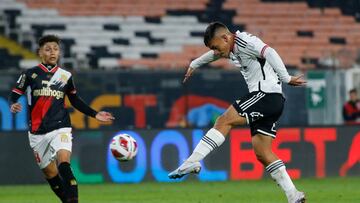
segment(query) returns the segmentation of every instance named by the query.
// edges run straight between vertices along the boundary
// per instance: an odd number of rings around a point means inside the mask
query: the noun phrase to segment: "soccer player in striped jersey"
[[[194,70],[203,65],[221,58],[228,58],[241,72],[247,84],[250,93],[243,97],[236,100],[216,121],[213,127],[204,136],[188,159],[178,168],[169,174],[169,178],[175,179],[180,178],[190,173],[199,173],[201,168],[200,161],[206,157],[209,153],[222,144],[231,128],[240,125],[250,124],[252,143],[257,159],[265,166],[266,170],[282,189],[285,193],[289,203],[298,203],[305,202],[305,194],[297,190],[287,172],[283,163],[272,150],[271,145],[276,136],[276,124],[283,110],[285,99],[282,93],[282,83],[294,86],[302,86],[306,84],[301,75],[293,77],[289,75],[282,60],[276,51],[270,47],[257,37],[245,32],[237,31],[235,34],[231,33],[225,25],[219,22],[213,22],[207,28],[204,35],[204,43],[211,50],[191,62],[186,74],[183,82],[186,82],[192,74]]]
[[[73,80],[72,74],[58,66],[58,62],[60,54],[60,40],[57,36],[51,35],[45,35],[39,41],[39,48],[38,53],[41,59],[41,63],[34,67],[25,70],[20,76],[10,95],[9,99],[11,104],[10,108],[11,112],[16,113],[22,111],[22,106],[17,101],[21,95],[26,94],[29,108],[29,141],[37,162],[51,188],[62,202],[71,203],[78,203],[78,191],[77,182],[71,169],[70,163],[70,159],[72,147],[72,132],[69,114],[64,105],[65,96],[68,96],[69,100],[73,106],[81,112],[100,121],[107,122],[115,119],[109,112],[97,112],[82,101],[78,95]]]

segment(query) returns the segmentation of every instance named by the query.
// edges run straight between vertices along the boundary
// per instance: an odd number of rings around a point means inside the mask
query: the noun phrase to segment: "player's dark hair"
[[[55,35],[44,35],[46,36],[42,36],[39,40],[38,43],[38,47],[36,51],[39,55],[39,52],[40,48],[46,44],[46,43],[50,42],[54,42],[58,44],[60,47],[60,41],[61,41],[59,37]]]
[[[40,48],[45,44],[49,42],[54,42],[58,44],[59,46],[60,44],[60,38],[58,36],[54,35],[46,35],[42,37],[41,37],[38,42],[39,49]]]
[[[349,91],[350,94],[355,93],[357,93],[357,90],[354,88]]]
[[[206,29],[204,36],[204,44],[208,47],[210,42],[213,38],[215,34],[218,29],[223,28],[227,29],[227,27],[222,23],[217,21],[215,22],[210,23]]]

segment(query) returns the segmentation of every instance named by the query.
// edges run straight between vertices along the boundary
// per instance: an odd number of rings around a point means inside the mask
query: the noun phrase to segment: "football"
[[[138,148],[137,145],[136,140],[131,136],[127,134],[120,134],[113,137],[111,142],[110,145],[110,149],[113,155],[117,160],[122,161],[127,161],[131,160],[136,156]]]

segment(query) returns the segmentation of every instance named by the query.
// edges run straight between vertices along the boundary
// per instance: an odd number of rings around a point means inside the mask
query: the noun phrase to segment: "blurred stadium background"
[[[62,50],[61,65],[74,74],[75,82],[83,99],[95,109],[112,111],[117,119],[110,125],[101,124],[84,116],[68,106],[74,128],[73,169],[80,183],[142,183],[138,186],[168,187],[156,182],[170,182],[166,175],[188,156],[200,138],[229,104],[248,91],[240,73],[225,60],[220,60],[197,71],[185,86],[181,82],[189,62],[207,50],[203,43],[203,32],[209,22],[221,21],[234,32],[238,30],[252,33],[277,50],[291,73],[296,74],[303,73],[308,81],[307,88],[283,87],[287,99],[286,106],[280,121],[279,135],[274,144],[274,149],[286,163],[290,174],[317,202],[334,202],[321,192],[305,188],[332,177],[350,176],[350,179],[335,179],[334,183],[341,186],[330,191],[328,195],[337,194],[337,202],[360,202],[360,192],[349,189],[350,197],[340,189],[360,176],[360,124],[345,125],[342,115],[342,106],[349,99],[348,91],[355,87],[360,93],[360,0],[129,0],[0,0],[0,187],[7,191],[0,194],[0,202],[48,202],[40,197],[44,194],[53,197],[49,188],[41,187],[43,192],[31,200],[24,198],[17,201],[18,192],[25,189],[2,185],[43,184],[44,180],[34,161],[27,139],[27,109],[16,115],[10,113],[7,98],[13,84],[22,70],[39,64],[36,52],[38,39],[44,34],[57,34],[62,40]],[[189,178],[200,183],[204,181],[229,181],[266,179],[268,177],[250,149],[250,135],[246,127],[233,130],[224,146],[206,160],[201,175]],[[121,132],[129,133],[139,141],[140,151],[135,161],[119,165],[108,152],[108,144],[112,136]],[[257,200],[255,193],[253,199],[241,200],[240,196],[232,202],[267,202],[265,198]],[[273,187],[280,197],[271,197],[268,202],[284,201],[281,192]],[[155,202],[150,195],[149,201],[129,199],[125,202]],[[203,202],[229,202],[229,199],[213,199]],[[311,183],[301,185],[303,179],[311,178]],[[113,202],[121,201],[121,197],[114,195]],[[254,187],[267,187],[265,181]],[[233,191],[242,190],[234,185]],[[180,202],[166,198],[167,202]],[[20,98],[25,107],[26,99]],[[193,202],[183,198],[181,202]],[[94,194],[102,191],[94,189]],[[90,197],[85,202],[92,202]]]

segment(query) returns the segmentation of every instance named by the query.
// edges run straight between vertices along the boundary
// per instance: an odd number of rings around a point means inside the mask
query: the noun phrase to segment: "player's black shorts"
[[[240,115],[246,118],[247,122],[250,126],[252,136],[259,133],[261,134],[270,136],[274,138],[276,137],[276,123],[282,113],[284,105],[285,98],[279,93],[267,93],[259,91],[257,92],[252,92],[236,101],[232,104],[239,114]]]

